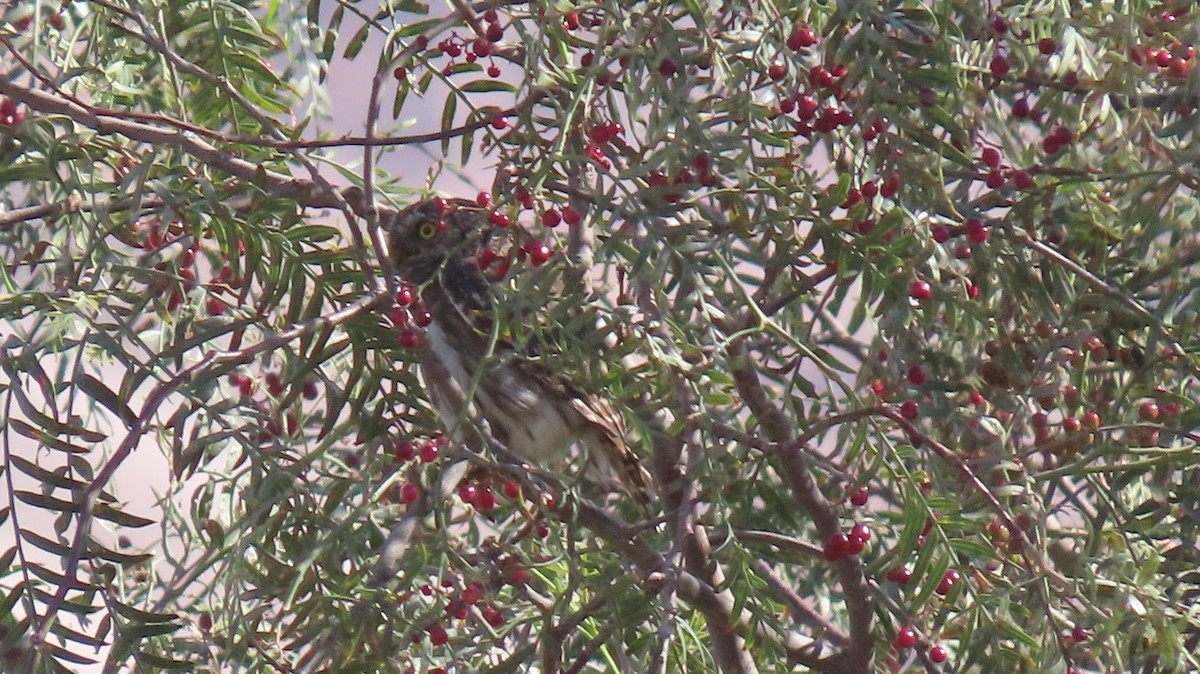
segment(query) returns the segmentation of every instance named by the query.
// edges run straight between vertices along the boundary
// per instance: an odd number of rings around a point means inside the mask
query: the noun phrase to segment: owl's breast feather
[[[564,415],[576,415],[572,407],[562,405],[556,394],[541,384],[530,365],[529,372],[522,371],[521,364],[513,361],[485,364],[483,357],[466,360],[463,355],[479,348],[479,344],[455,344],[451,335],[436,319],[427,329],[428,342],[435,356],[487,421],[494,435],[512,452],[531,461],[556,458],[566,454],[575,436],[576,421]],[[488,372],[476,377],[479,367],[488,367]]]

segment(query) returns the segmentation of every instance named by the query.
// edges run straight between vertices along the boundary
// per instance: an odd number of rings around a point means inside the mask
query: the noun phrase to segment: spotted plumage
[[[649,503],[651,479],[628,444],[623,417],[609,399],[583,391],[574,381],[518,354],[509,343],[494,336],[490,285],[473,257],[488,236],[488,215],[469,200],[423,200],[381,221],[387,237],[390,256],[401,277],[417,289],[433,320],[426,330],[427,347],[420,352],[427,385],[447,427],[468,416],[457,401],[468,400],[487,424],[492,436],[516,455],[539,465],[567,456],[573,445],[582,445],[588,458],[603,474],[618,477],[630,494],[642,504]]]

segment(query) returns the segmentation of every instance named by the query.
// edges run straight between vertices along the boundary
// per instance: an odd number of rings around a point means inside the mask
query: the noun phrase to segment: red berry
[[[318,386],[316,381],[312,379],[306,379],[302,385],[302,394],[305,399],[312,400],[316,399],[319,394]]]
[[[865,547],[866,541],[865,539],[853,536],[848,536],[845,553],[849,555],[857,555],[861,553]]]
[[[903,650],[911,648],[917,643],[917,636],[914,629],[909,626],[904,626],[898,633],[894,642],[894,645],[897,650]]]
[[[1089,634],[1082,626],[1076,625],[1072,630],[1071,635],[1071,639],[1076,642],[1084,642],[1089,638]]]
[[[802,120],[811,120],[815,115],[818,109],[819,105],[814,97],[806,95],[797,99],[796,104],[797,104],[796,111],[797,117]]]
[[[931,234],[934,241],[940,244],[946,242],[952,237],[952,233],[949,227],[941,224],[931,226]]]
[[[878,193],[878,184],[874,181],[868,181],[862,185],[860,192],[865,199],[873,199]]]
[[[496,627],[503,625],[504,621],[503,616],[499,610],[490,606],[482,609],[482,616],[489,625]]]
[[[981,156],[981,160],[984,165],[994,168],[1000,166],[1001,156],[997,149],[989,147],[983,150]]]
[[[492,248],[484,248],[477,253],[476,260],[477,265],[480,270],[487,270],[494,263],[500,260],[500,256]]]
[[[487,69],[488,76],[494,78],[498,78],[501,74],[501,70],[498,66],[494,65],[490,65]]]
[[[919,406],[917,402],[912,400],[908,400],[901,404],[900,409],[901,414],[905,419],[914,420],[919,416]]]
[[[1057,51],[1058,46],[1055,40],[1051,38],[1041,38],[1037,44],[1039,52],[1044,55],[1051,55]]]
[[[243,396],[248,396],[252,394],[255,388],[254,383],[247,375],[236,373],[229,376],[230,383],[238,387],[239,393]]]
[[[970,218],[965,223],[965,228],[968,238],[972,243],[981,244],[987,241],[989,234],[988,227],[981,221],[975,218]]]
[[[1019,190],[1027,190],[1033,187],[1033,181],[1031,176],[1026,170],[1017,170],[1011,174],[1014,187]]]
[[[582,217],[578,210],[571,206],[567,206],[562,209],[561,216],[564,223],[570,226],[578,225],[581,221]]]
[[[813,45],[816,41],[816,37],[813,31],[809,26],[802,25],[795,26],[787,39],[786,44],[790,50],[797,51]]]
[[[436,443],[432,442],[428,442],[420,449],[420,460],[424,463],[430,463],[434,461],[438,458],[440,451]]]
[[[393,455],[396,461],[403,462],[410,460],[415,456],[415,446],[410,440],[403,440],[396,443],[393,451]]]
[[[769,66],[768,73],[769,78],[776,81],[783,80],[787,73],[787,69],[785,65],[781,63],[773,63]]]
[[[850,498],[850,501],[852,505],[859,507],[866,505],[869,499],[869,491],[868,487],[864,485],[857,489]]]
[[[517,187],[514,191],[514,195],[518,202],[525,208],[532,208],[533,204],[533,197],[530,191],[524,187]]]
[[[671,77],[678,73],[678,66],[674,60],[667,58],[669,59],[664,59],[659,63],[658,68],[659,73],[664,77]]]
[[[1160,409],[1156,402],[1152,401],[1148,401],[1141,404],[1139,408],[1139,414],[1140,418],[1146,421],[1154,421],[1160,416]]]
[[[1071,143],[1075,140],[1075,135],[1068,127],[1061,125],[1056,125],[1052,131],[1051,136],[1059,145],[1067,145]]]
[[[548,227],[556,227],[562,220],[560,212],[554,208],[550,208],[543,213],[541,219],[543,226]]]
[[[930,298],[932,294],[932,287],[926,280],[916,280],[912,285],[910,291],[910,296],[914,299],[921,301]]]
[[[503,213],[498,212],[492,212],[489,216],[489,223],[498,228],[508,228],[511,224],[511,220],[509,216]]]
[[[862,193],[856,188],[850,188],[847,193],[845,200],[840,204],[841,208],[848,209],[862,201]]]
[[[462,501],[467,504],[474,504],[478,495],[478,487],[472,482],[465,482],[459,489],[459,496]]]
[[[840,532],[833,535],[826,543],[823,550],[824,557],[829,561],[834,562],[839,560],[847,554],[850,542],[849,537],[844,533]]]
[[[395,303],[400,306],[403,307],[410,305],[414,299],[414,294],[412,288],[406,285],[402,285],[397,291],[395,298]]]
[[[432,323],[433,319],[431,313],[423,306],[416,306],[412,311],[412,319],[415,324],[422,328],[428,327]]]
[[[584,153],[592,161],[603,166],[608,166],[608,161],[601,147],[597,144],[592,143],[585,146]]]
[[[989,189],[997,189],[1004,186],[1006,181],[1003,173],[998,169],[990,169],[985,177],[985,183]]]
[[[475,503],[476,507],[483,512],[494,508],[496,502],[494,493],[490,487],[482,486],[479,491]]]
[[[406,482],[401,488],[400,495],[401,501],[405,503],[413,503],[420,499],[421,493],[419,486],[417,484],[410,482]]]
[[[1007,74],[1010,70],[1010,63],[1007,57],[1003,54],[996,54],[991,60],[989,67],[991,74],[995,77],[1000,78]]]
[[[479,57],[486,57],[491,55],[493,50],[491,42],[486,39],[480,38],[474,41],[472,48],[474,54]]]
[[[905,585],[912,579],[912,572],[904,567],[894,567],[887,572],[886,577],[887,580],[898,585]]]
[[[539,243],[530,247],[528,252],[530,261],[535,267],[541,266],[553,256],[553,250],[547,244]]]
[[[962,576],[956,569],[948,569],[936,589],[936,593],[943,596],[947,595]]]
[[[509,583],[515,585],[522,585],[528,582],[530,575],[529,570],[519,565],[513,565],[508,571],[507,575]]]
[[[206,307],[207,311],[211,316],[223,315],[227,307],[225,303],[221,299],[214,297],[209,297],[206,302]]]
[[[444,627],[439,624],[434,624],[427,629],[431,644],[438,646],[448,643],[449,639],[448,635]]]
[[[909,382],[915,385],[921,385],[926,381],[927,377],[926,373],[920,365],[912,365],[906,373],[906,377]]]
[[[515,499],[519,497],[521,492],[520,486],[514,479],[506,479],[503,489],[505,496],[510,499]]]
[[[401,346],[408,349],[415,348],[420,344],[420,337],[416,332],[407,328],[402,330],[399,336],[398,341]]]
[[[508,122],[502,114],[498,114],[492,118],[491,124],[492,128],[498,130],[502,130],[508,127]]]
[[[948,654],[945,648],[939,645],[931,647],[928,654],[930,660],[935,663],[942,663],[947,659]]]
[[[282,380],[279,374],[275,372],[268,372],[265,377],[265,382],[268,393],[274,397],[278,397],[283,391],[283,385]]]
[[[890,199],[896,196],[902,184],[900,174],[891,174],[880,188],[880,195],[884,198]]]
[[[405,308],[398,306],[394,306],[389,310],[388,315],[389,319],[393,326],[399,328],[407,325],[409,318],[408,312]]]

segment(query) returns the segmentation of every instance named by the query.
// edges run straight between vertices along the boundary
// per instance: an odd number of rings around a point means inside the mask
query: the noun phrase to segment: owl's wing
[[[596,440],[589,449],[594,456],[588,457],[600,464],[602,469],[618,478],[630,494],[643,508],[651,503],[652,478],[628,443],[625,424],[622,416],[611,401],[598,395],[588,395],[577,391],[567,396],[573,407],[593,429]]]

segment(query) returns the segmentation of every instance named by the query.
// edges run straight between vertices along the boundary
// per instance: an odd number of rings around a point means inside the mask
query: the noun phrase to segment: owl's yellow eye
[[[431,221],[424,221],[418,225],[416,232],[419,238],[423,240],[430,240],[436,236],[438,232],[438,228],[437,224]]]

